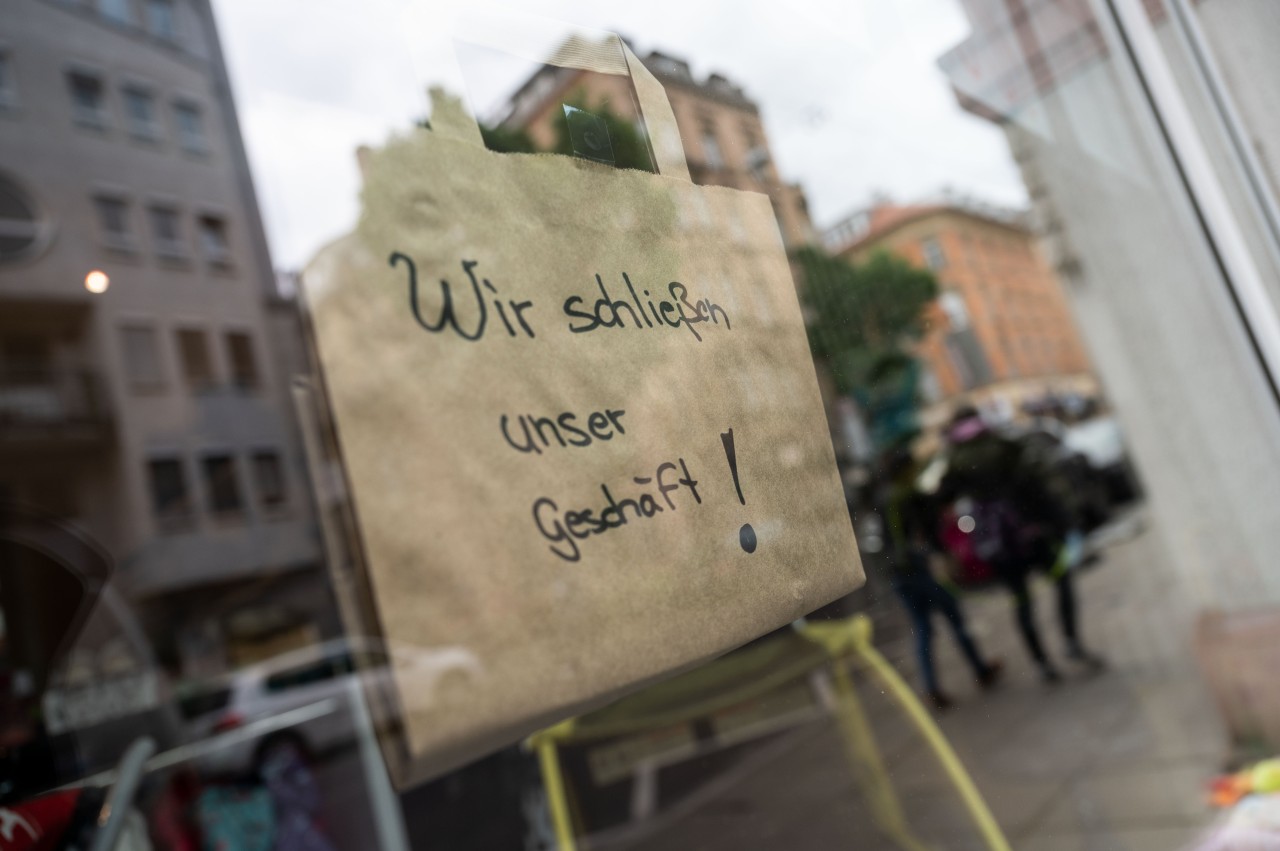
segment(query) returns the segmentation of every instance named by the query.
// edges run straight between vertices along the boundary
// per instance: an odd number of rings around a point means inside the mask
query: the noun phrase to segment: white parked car
[[[472,652],[462,647],[388,649],[381,641],[370,639],[337,639],[282,654],[180,692],[178,705],[186,721],[187,740],[201,752],[196,762],[205,772],[238,774],[254,770],[273,749],[290,747],[305,756],[318,755],[355,741],[358,731],[352,701],[362,699],[366,689],[389,690],[392,682],[390,661],[394,660],[403,675],[413,680],[416,694],[432,695],[451,676],[482,677],[482,665]],[[369,714],[375,725],[385,721],[385,701],[375,701]]]

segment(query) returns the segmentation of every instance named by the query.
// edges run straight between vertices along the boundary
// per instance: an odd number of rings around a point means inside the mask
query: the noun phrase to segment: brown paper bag
[[[661,85],[616,41],[632,75],[661,176],[561,156],[497,154],[482,148],[476,126],[455,104],[439,100],[429,130],[418,130],[366,156],[362,214],[356,233],[323,250],[303,274],[318,354],[358,528],[376,631],[389,647],[397,734],[383,746],[398,784],[424,779],[666,674],[706,660],[803,615],[858,586],[863,578],[792,279],[769,200],[763,195],[691,184]]]

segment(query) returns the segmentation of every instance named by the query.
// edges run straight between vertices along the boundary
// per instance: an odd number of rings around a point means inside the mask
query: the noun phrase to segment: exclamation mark
[[[731,427],[727,432],[721,433],[722,442],[740,504],[746,505],[739,478],[733,430]],[[740,528],[739,535],[740,545],[745,552],[753,553],[757,546],[757,539],[753,527],[749,524],[745,524]]]

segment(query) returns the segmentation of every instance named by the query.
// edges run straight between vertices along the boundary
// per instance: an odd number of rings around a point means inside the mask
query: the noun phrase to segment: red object
[[[0,807],[0,851],[51,851],[58,846],[63,836],[71,825],[81,791],[74,790],[45,795],[6,807]]]
[[[949,506],[942,511],[941,521],[940,538],[947,551],[954,557],[957,567],[950,578],[961,586],[974,586],[985,585],[995,580],[995,572],[991,565],[976,554],[972,537],[969,533],[962,531],[958,523],[959,517],[953,507]]]
[[[244,722],[244,718],[236,713],[232,712],[222,716],[213,726],[212,733],[222,733],[240,727]]]

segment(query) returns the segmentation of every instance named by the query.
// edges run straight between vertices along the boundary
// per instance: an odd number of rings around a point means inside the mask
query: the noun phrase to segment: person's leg
[[[1029,571],[1020,565],[1008,565],[999,572],[1004,583],[1012,595],[1016,621],[1025,646],[1046,680],[1055,681],[1059,678],[1057,672],[1049,661],[1042,644],[1035,621],[1033,597],[1029,581]]]
[[[935,607],[941,612],[948,622],[963,653],[978,680],[985,685],[994,681],[998,667],[984,661],[975,641],[969,633],[964,615],[954,595],[946,588],[935,580],[932,581],[931,598]]]
[[[1079,636],[1077,601],[1074,585],[1074,572],[1066,569],[1053,577],[1056,586],[1058,613],[1060,627],[1066,643],[1069,657],[1073,660],[1095,668],[1101,668],[1104,664],[1103,660],[1085,649]]]
[[[938,686],[932,652],[932,641],[931,604],[927,587],[922,584],[918,577],[911,576],[901,578],[895,582],[895,589],[902,600],[911,620],[911,627],[915,638],[918,664],[925,692],[939,705],[945,703]]]
[[[1078,634],[1077,605],[1075,593],[1073,572],[1067,569],[1054,577],[1056,588],[1059,624],[1069,651],[1073,656],[1082,652]]]

